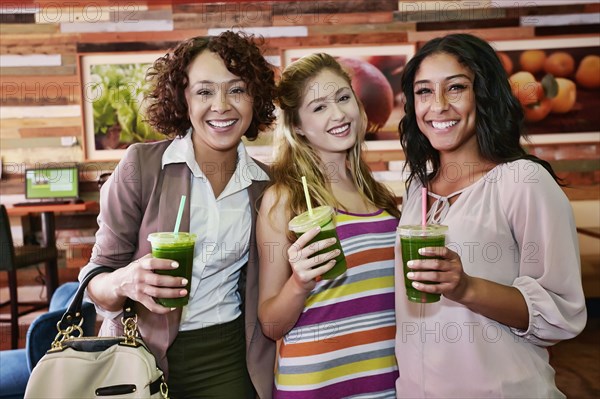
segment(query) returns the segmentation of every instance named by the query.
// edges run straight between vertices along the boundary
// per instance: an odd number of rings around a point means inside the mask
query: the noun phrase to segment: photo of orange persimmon
[[[600,88],[600,56],[596,55],[588,55],[583,58],[580,63],[576,72],[575,77],[577,84],[589,89],[595,89]]]
[[[529,122],[537,122],[542,120],[548,116],[552,109],[552,100],[547,98],[542,98],[539,102],[525,106],[523,107],[525,120]]]
[[[522,52],[519,58],[519,62],[521,70],[526,71],[532,73],[536,73],[541,72],[544,66],[546,59],[546,52],[542,50],[527,50]]]
[[[531,72],[521,71],[510,76],[509,79],[512,91],[515,96],[523,106],[539,102],[544,96],[543,88],[540,82],[539,83]]]
[[[573,74],[575,70],[575,61],[573,57],[568,53],[563,51],[558,51],[552,53],[545,59],[543,67],[546,73],[551,74],[556,77],[567,77]]]

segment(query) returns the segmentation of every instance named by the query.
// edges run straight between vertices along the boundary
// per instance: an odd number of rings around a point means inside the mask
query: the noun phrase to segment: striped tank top
[[[357,398],[395,398],[395,383],[398,373],[394,352],[395,325],[394,282],[394,252],[395,232],[399,221],[384,210],[372,214],[360,215],[338,211],[336,218],[337,230],[347,261],[348,271],[333,280],[320,280],[305,301],[305,308],[294,327],[284,336],[280,344],[275,378],[274,399],[312,399]]]

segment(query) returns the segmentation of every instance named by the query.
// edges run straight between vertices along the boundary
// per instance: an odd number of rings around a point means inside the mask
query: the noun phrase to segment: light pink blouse
[[[530,321],[528,330],[517,330],[473,312],[464,306],[443,297],[440,302],[432,304],[411,303],[406,298],[401,265],[401,255],[396,252],[396,302],[397,320],[396,353],[400,375],[396,385],[398,398],[564,398],[554,384],[554,371],[548,362],[549,358],[546,347],[575,336],[584,328],[586,321],[585,301],[581,281],[578,241],[572,210],[567,197],[542,166],[526,159],[498,165],[485,176],[463,190],[454,203],[445,210],[438,209],[439,222],[449,226],[447,246],[461,255],[462,264],[467,274],[518,288],[526,299]],[[400,224],[419,224],[421,215],[421,184],[413,182],[405,195]]]

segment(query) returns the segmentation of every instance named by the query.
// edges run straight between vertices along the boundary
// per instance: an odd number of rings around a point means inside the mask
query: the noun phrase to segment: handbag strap
[[[52,345],[53,348],[61,347],[61,342],[71,337],[74,332],[78,332],[79,336],[83,336],[83,332],[81,328],[83,321],[83,315],[82,310],[84,294],[88,284],[94,277],[102,273],[114,272],[113,268],[105,266],[100,266],[93,269],[82,279],[78,289],[65,312],[57,324],[58,333]],[[134,346],[136,345],[135,339],[137,336],[137,316],[134,309],[133,300],[127,298],[124,304],[122,322],[124,326],[124,334],[126,342]]]

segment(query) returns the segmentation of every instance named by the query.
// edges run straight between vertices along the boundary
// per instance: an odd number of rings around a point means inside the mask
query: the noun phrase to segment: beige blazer
[[[161,165],[162,155],[171,142],[167,140],[156,143],[135,144],[129,147],[126,154],[101,190],[100,202],[99,229],[96,235],[96,242],[90,262],[81,274],[98,265],[120,268],[152,251],[147,238],[149,233],[161,231],[173,231],[181,195],[190,195],[190,178],[191,172],[185,163],[167,165],[162,170]],[[241,272],[240,289],[244,303],[247,365],[251,379],[260,398],[270,399],[272,394],[275,353],[275,342],[264,336],[257,318],[258,294],[258,256],[255,228],[259,197],[269,182],[255,180],[248,189],[252,212],[252,224],[248,265]],[[143,339],[153,353],[164,372],[168,374],[166,352],[178,333],[182,310],[176,310],[165,315],[154,314],[138,303],[137,309],[139,330]],[[123,333],[120,318],[105,319],[99,335],[115,336]],[[190,209],[187,200],[179,231],[189,231]],[[257,163],[268,173],[267,166]]]

